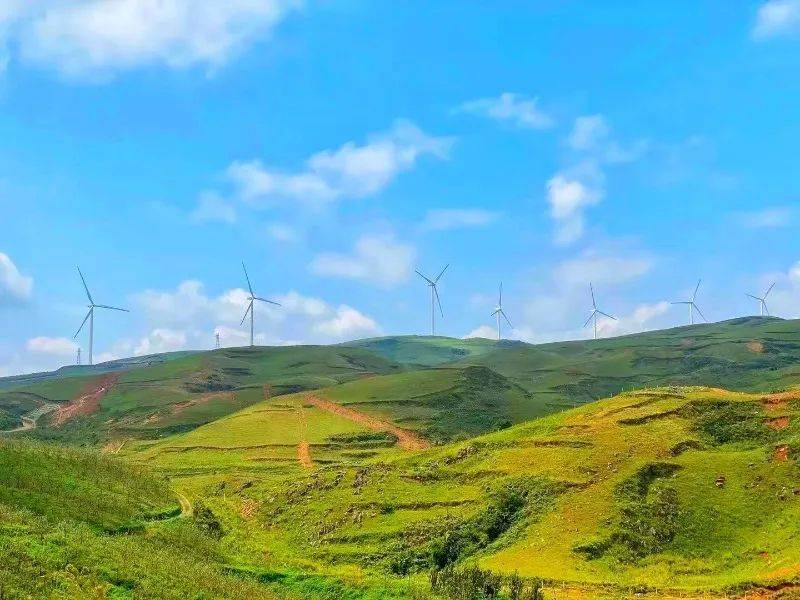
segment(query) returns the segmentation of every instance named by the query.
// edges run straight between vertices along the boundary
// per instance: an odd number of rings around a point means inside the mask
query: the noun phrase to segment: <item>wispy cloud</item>
[[[549,213],[555,224],[555,242],[559,245],[568,245],[573,243],[583,236],[585,228],[585,219],[584,212],[588,207],[598,204],[604,196],[604,178],[602,174],[594,163],[583,163],[577,167],[556,173],[546,184],[546,198],[549,205]]]
[[[413,168],[420,157],[429,156],[445,160],[455,139],[448,137],[435,137],[427,134],[411,122],[400,120],[388,131],[370,136],[366,143],[359,145],[351,141],[335,150],[325,150],[308,157],[302,170],[287,172],[266,166],[257,160],[233,162],[227,169],[227,176],[234,185],[239,196],[244,200],[254,204],[285,199],[317,206],[343,198],[362,198],[376,195],[390,185],[399,174]]]
[[[215,192],[205,192],[200,195],[197,205],[190,215],[190,220],[197,223],[218,222],[228,224],[234,224],[237,220],[237,214],[235,208]]]
[[[540,109],[538,105],[538,98],[506,92],[497,97],[484,98],[468,101],[458,106],[454,112],[459,113],[468,113],[500,121],[508,122],[520,128],[539,129],[546,129],[555,126],[555,120],[549,115]]]
[[[8,254],[0,252],[0,304],[18,303],[28,301],[32,295],[33,285],[33,278],[22,274]]]
[[[490,224],[496,221],[500,216],[498,212],[481,209],[432,209],[427,212],[420,226],[421,231],[439,231],[463,228],[482,227]]]
[[[787,35],[800,33],[800,0],[770,0],[759,6],[756,16],[756,20],[752,32],[754,39],[761,40]]]
[[[733,215],[734,220],[744,227],[757,229],[786,227],[794,223],[798,215],[798,211],[790,207],[782,206],[780,207],[768,207],[760,210],[738,212]]]
[[[315,257],[310,266],[311,272],[325,276],[361,280],[383,287],[393,287],[409,278],[417,252],[413,246],[397,241],[393,237],[365,235],[358,240],[350,253],[322,253]]]

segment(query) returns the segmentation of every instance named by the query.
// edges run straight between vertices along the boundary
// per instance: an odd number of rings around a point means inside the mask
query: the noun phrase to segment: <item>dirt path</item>
[[[191,503],[187,497],[183,494],[176,491],[176,494],[180,504],[182,517],[191,517],[193,514],[193,508]]]
[[[305,397],[307,402],[321,409],[345,418],[362,425],[374,431],[388,432],[397,437],[399,447],[408,450],[420,450],[430,447],[430,443],[413,432],[400,428],[389,422],[381,420],[365,413],[340,405],[315,395],[310,394]]]
[[[295,400],[295,405],[298,415],[299,435],[300,441],[297,448],[298,460],[302,467],[306,469],[313,469],[314,466],[310,451],[310,445],[307,439],[307,435],[308,427],[304,408],[302,402]]]
[[[8,430],[0,430],[0,434],[7,433],[11,433],[34,430],[37,427],[39,418],[58,409],[60,405],[52,403],[46,403],[36,409],[22,416],[21,419],[22,424],[18,427]]]
[[[56,427],[62,425],[76,416],[92,414],[98,410],[102,399],[109,389],[113,386],[119,376],[115,374],[108,374],[88,384],[83,390],[83,394],[66,405],[59,408],[53,423]]]

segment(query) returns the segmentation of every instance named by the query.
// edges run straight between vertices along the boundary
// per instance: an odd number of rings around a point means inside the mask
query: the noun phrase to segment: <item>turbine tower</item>
[[[84,277],[78,266],[77,269],[82,282],[90,304],[88,305],[89,311],[74,336],[75,339],[81,331],[88,320],[89,322],[89,330],[88,365],[93,365],[93,342],[94,320],[94,312],[95,308],[107,309],[125,312],[130,312],[126,309],[105,305],[95,303],[90,293]]]
[[[81,349],[79,346],[77,349],[77,356],[76,363],[77,365],[81,365]]]
[[[695,302],[699,288],[701,284],[702,279],[699,279],[695,289],[692,295],[690,300],[684,301],[680,301],[672,302],[673,305],[684,304],[688,306],[689,320],[689,324],[692,325],[694,324],[694,310],[700,315],[703,320],[707,322],[707,320]]]
[[[745,294],[749,297],[758,301],[760,309],[760,316],[770,315],[766,302],[766,299],[775,285],[774,281],[768,288],[761,298],[751,294]]]
[[[415,272],[426,281],[430,289],[431,299],[431,336],[435,335],[435,310],[437,303],[442,317],[443,319],[443,312],[438,292],[437,284],[442,276],[449,266],[448,263],[442,270],[433,280],[424,275],[418,270]]]
[[[592,301],[592,310],[589,317],[585,323],[584,322],[584,327],[588,326],[590,322],[594,321],[594,327],[593,325],[594,334],[593,336],[596,341],[597,337],[597,331],[598,315],[602,315],[609,318],[613,320],[617,320],[617,318],[606,313],[598,309],[595,298],[592,285],[590,282],[590,293]]]
[[[216,332],[215,335],[215,348],[218,349],[220,348],[220,336],[219,332]]]
[[[249,303],[240,325],[242,325],[247,317],[248,313],[250,314],[250,347],[254,347],[254,301],[258,300],[265,303],[280,306],[279,303],[256,296],[253,290],[244,262],[242,262],[244,272],[247,282],[250,295],[248,298]]]
[[[499,342],[501,339],[501,322],[500,318],[502,314],[502,316],[508,324],[508,326],[514,328],[507,316],[502,307],[502,281],[499,287],[499,298],[497,308],[490,314],[496,317],[497,325],[497,338]]]

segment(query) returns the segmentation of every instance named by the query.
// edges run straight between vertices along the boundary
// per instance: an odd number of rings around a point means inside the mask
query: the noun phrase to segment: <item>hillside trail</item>
[[[298,417],[299,435],[300,441],[297,448],[298,460],[301,466],[305,469],[313,469],[314,466],[310,451],[310,445],[308,441],[308,426],[305,413],[302,402],[295,400],[295,406],[297,410]]]
[[[118,378],[118,374],[110,374],[102,377],[87,385],[84,389],[84,393],[64,406],[59,407],[53,423],[56,427],[62,425],[74,417],[81,415],[88,415],[92,414],[98,410],[102,399],[108,391],[116,382]]]
[[[181,510],[181,517],[191,517],[193,514],[193,507],[190,501],[185,495],[180,492],[175,491],[180,504]]]
[[[43,416],[58,409],[60,405],[52,403],[46,403],[41,406],[26,414],[21,417],[22,424],[15,428],[7,430],[0,430],[0,434],[21,432],[24,431],[29,431],[37,428],[39,419]]]
[[[313,394],[309,394],[305,397],[307,402],[321,409],[357,423],[371,430],[390,433],[398,439],[397,445],[406,450],[422,450],[430,447],[430,443],[422,437],[411,431],[400,428],[390,422],[382,420],[357,410],[349,408]]]

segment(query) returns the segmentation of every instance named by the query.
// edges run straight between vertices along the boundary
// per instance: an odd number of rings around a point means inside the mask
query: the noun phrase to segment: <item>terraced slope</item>
[[[592,597],[635,589],[690,596],[708,591],[730,598],[745,589],[792,585],[800,576],[800,392],[762,395],[730,392],[719,389],[670,387],[628,393],[453,445],[417,452],[387,448],[363,457],[329,454],[309,469],[279,456],[259,460],[257,470],[244,460],[218,470],[202,469],[195,474],[184,464],[169,462],[166,445],[177,446],[206,430],[217,445],[252,446],[261,439],[248,426],[242,431],[213,425],[139,453],[138,458],[182,476],[179,484],[209,505],[232,532],[230,543],[269,548],[272,559],[253,558],[262,569],[276,569],[278,564],[369,573],[426,573],[433,567],[476,563],[497,572],[549,580],[552,598],[563,589],[580,590]],[[264,426],[271,431],[284,430],[271,417]],[[197,467],[218,465],[196,454]],[[309,415],[308,432],[316,428],[316,417]]]

